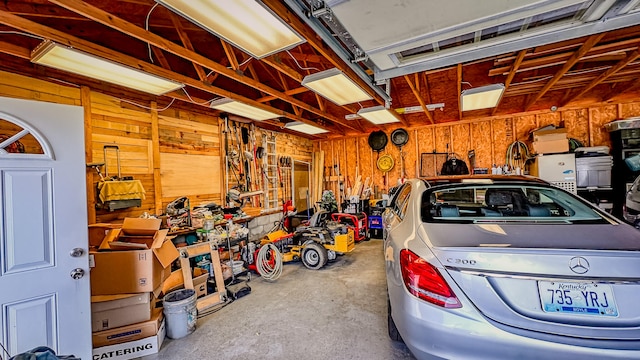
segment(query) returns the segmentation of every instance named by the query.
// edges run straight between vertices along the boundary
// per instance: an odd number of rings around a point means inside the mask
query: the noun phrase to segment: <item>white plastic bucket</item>
[[[197,318],[196,297],[196,292],[192,289],[181,289],[168,293],[163,300],[163,312],[166,318],[166,336],[172,339],[178,339],[188,335],[195,331]]]

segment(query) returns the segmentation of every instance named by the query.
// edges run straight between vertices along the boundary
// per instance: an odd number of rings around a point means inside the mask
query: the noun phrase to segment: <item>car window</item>
[[[405,184],[399,191],[394,201],[393,208],[394,212],[401,218],[405,218],[404,217],[405,212],[408,205],[408,200],[411,190],[410,184]]]
[[[468,185],[460,184],[434,188],[425,192],[422,198],[422,221],[429,222],[454,221],[459,222],[523,221],[532,222],[561,222],[565,223],[586,222],[609,222],[589,204],[571,194],[556,188],[537,185],[507,184],[492,185],[480,184]]]

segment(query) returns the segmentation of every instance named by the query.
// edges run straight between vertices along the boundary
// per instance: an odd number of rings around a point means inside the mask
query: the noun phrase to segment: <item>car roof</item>
[[[523,175],[501,175],[480,174],[476,175],[456,175],[420,178],[425,183],[427,187],[431,187],[443,185],[464,184],[484,184],[519,183],[543,185],[550,185],[550,183],[535,177]]]

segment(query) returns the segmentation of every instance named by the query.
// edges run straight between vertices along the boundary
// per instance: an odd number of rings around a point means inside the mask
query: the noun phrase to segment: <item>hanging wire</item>
[[[148,110],[154,110],[153,108],[131,101],[125,99],[119,98],[119,100],[123,101],[123,102],[131,104]],[[159,109],[156,110],[159,112],[161,112],[166,110],[174,103],[176,99],[174,98],[173,97],[171,101],[165,108]]]
[[[291,57],[298,67],[302,70],[315,70],[320,71],[320,69],[313,67],[303,68],[293,56],[289,51],[290,50],[286,50],[287,54]]]
[[[153,11],[159,4],[160,3],[155,3],[155,5],[151,8],[146,17],[145,24],[145,30],[149,31],[149,22],[150,16]],[[152,52],[151,45],[152,44],[148,43],[147,44],[149,56],[151,63],[155,63],[154,62],[152,55]]]
[[[36,39],[43,40],[46,38],[35,35],[23,32],[13,31],[0,31],[0,34],[12,34],[21,35],[34,38]]]
[[[185,88],[182,88],[182,89],[190,101],[195,104],[200,105],[206,105],[212,102],[215,99],[211,99],[204,102],[197,102],[191,98],[191,97]]]

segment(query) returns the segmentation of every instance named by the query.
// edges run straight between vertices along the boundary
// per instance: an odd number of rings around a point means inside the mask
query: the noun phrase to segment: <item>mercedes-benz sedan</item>
[[[388,328],[391,339],[404,341],[417,359],[640,359],[640,232],[629,225],[610,216],[584,200],[564,190],[537,179],[521,176],[490,176],[485,175],[416,180],[409,181],[398,190],[384,216],[384,245],[389,303]]]

